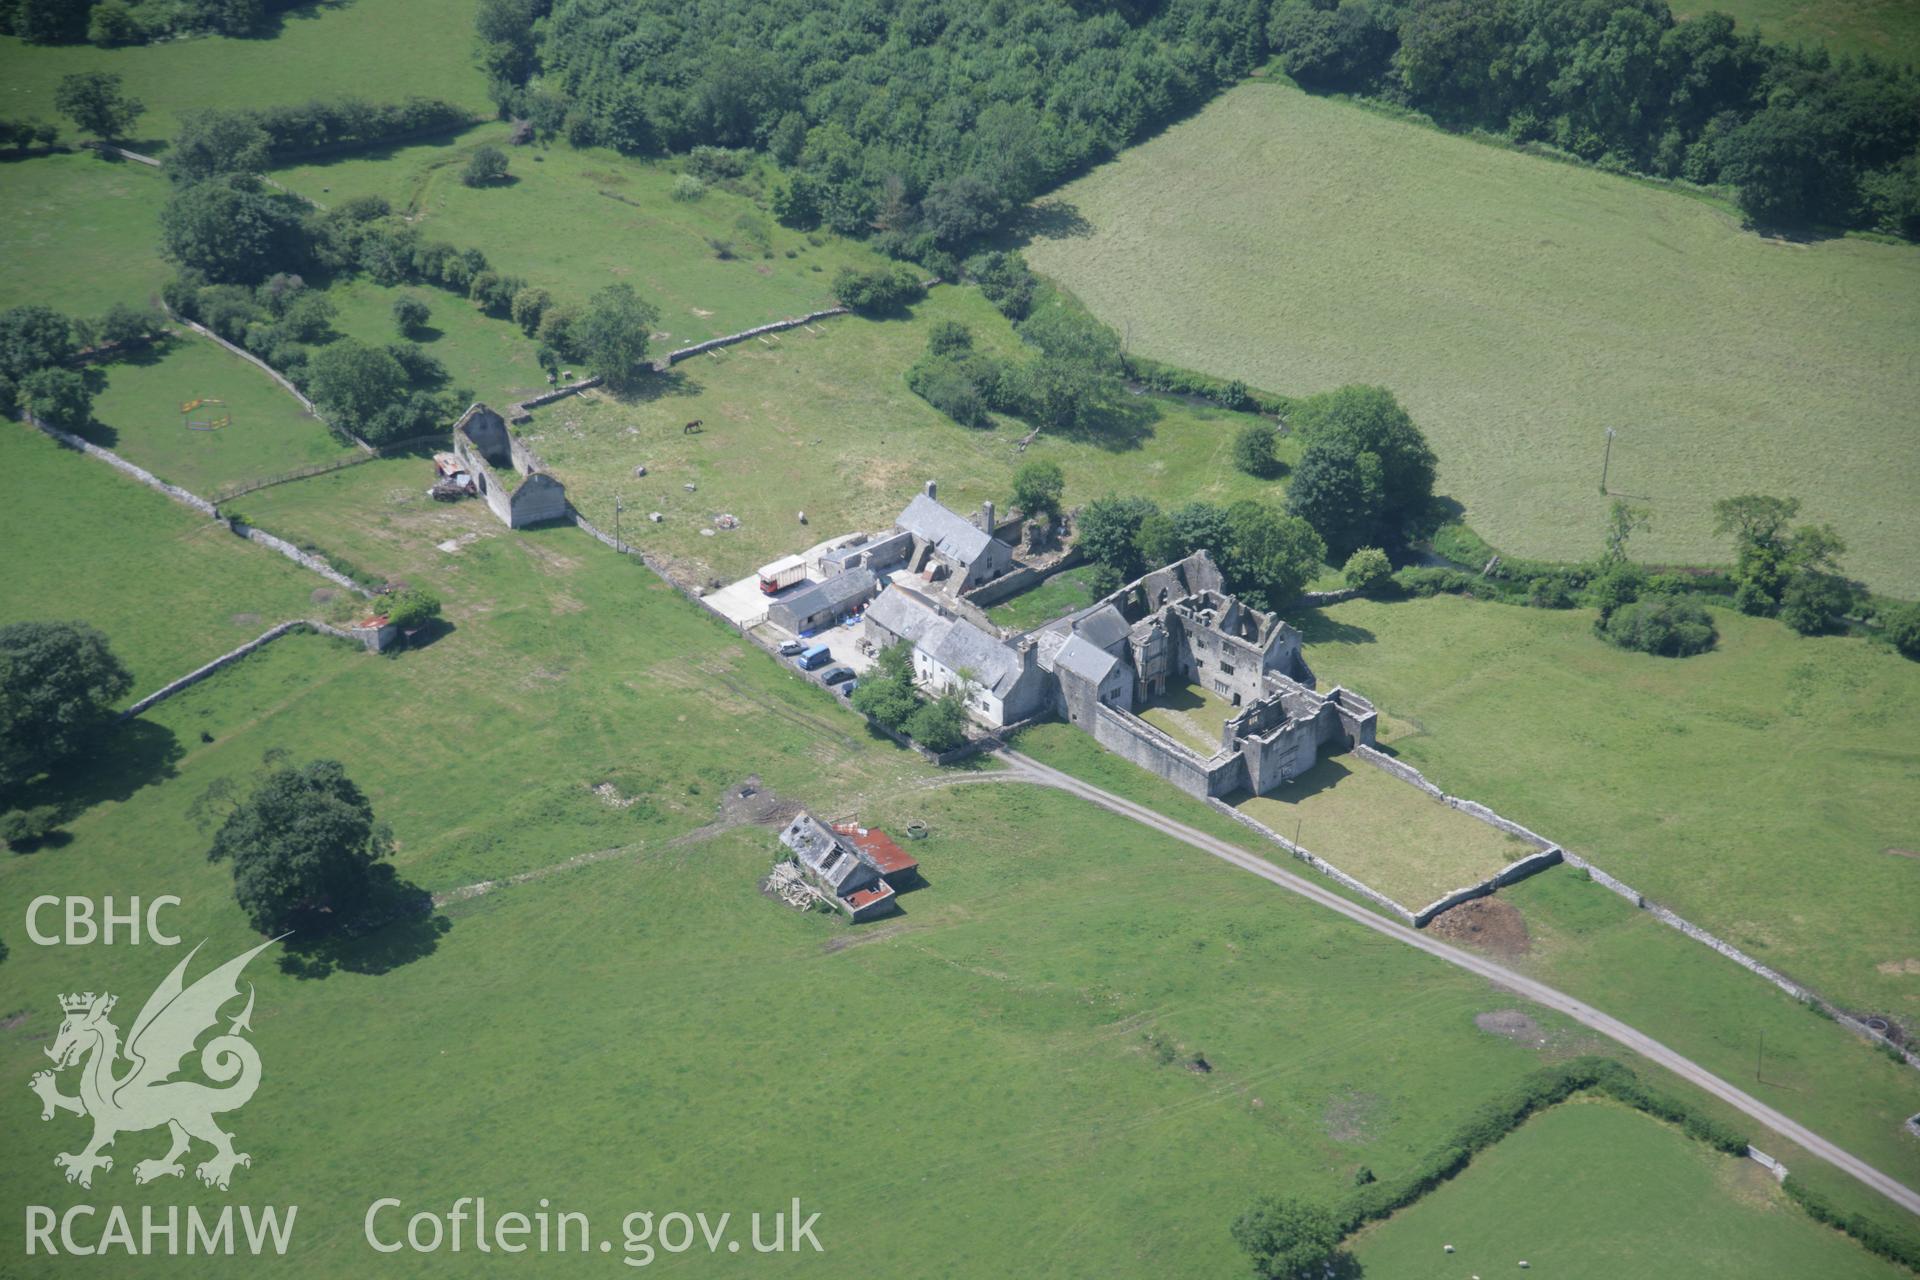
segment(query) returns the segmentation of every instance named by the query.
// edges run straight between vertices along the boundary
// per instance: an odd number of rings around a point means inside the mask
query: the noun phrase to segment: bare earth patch
[[[1520,911],[1505,899],[1494,895],[1466,901],[1436,916],[1427,926],[1430,931],[1451,941],[1461,942],[1504,958],[1518,957],[1530,951],[1530,935]]]
[[[1329,1099],[1323,1109],[1322,1124],[1329,1137],[1338,1143],[1353,1144],[1366,1141],[1370,1135],[1371,1123],[1378,1106],[1377,1095],[1349,1090]]]
[[[1487,1011],[1474,1017],[1475,1025],[1481,1030],[1523,1044],[1528,1044],[1540,1047],[1546,1045],[1548,1038],[1544,1029],[1530,1016],[1517,1009]]]

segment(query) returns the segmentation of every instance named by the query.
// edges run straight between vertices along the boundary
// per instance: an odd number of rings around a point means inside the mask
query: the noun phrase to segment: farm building
[[[475,402],[453,427],[454,454],[471,479],[475,489],[495,514],[512,529],[567,517],[569,508],[563,484],[542,469],[538,459],[511,432],[503,418],[482,403]]]
[[[878,862],[855,842],[802,811],[783,831],[779,839],[800,869],[805,880],[855,922],[862,922],[895,909],[894,888],[883,875]]]
[[[867,638],[879,648],[905,640],[912,645],[915,682],[935,695],[952,687],[962,690],[970,716],[995,728],[1029,718],[1044,709],[1050,698],[1050,682],[1038,664],[1033,643],[1009,644],[913,589],[897,583],[888,587],[868,610],[864,621]]]
[[[769,621],[797,636],[834,623],[840,617],[858,612],[874,597],[879,585],[872,572],[864,568],[857,568],[825,579],[809,582],[774,600],[767,611]]]
[[[992,535],[994,518],[992,504],[983,505],[979,526],[936,501],[936,486],[929,481],[926,492],[916,496],[897,519],[896,528],[912,538],[912,549],[906,564],[907,570],[956,595],[1007,573],[1014,565],[1014,548]]]
[[[919,863],[884,831],[861,826],[856,823],[836,823],[833,827],[834,832],[848,840],[873,863],[884,879],[897,890],[905,890],[919,881]]]

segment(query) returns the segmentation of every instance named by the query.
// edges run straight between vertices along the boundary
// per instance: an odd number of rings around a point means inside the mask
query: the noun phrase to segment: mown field
[[[325,205],[362,195],[381,195],[413,217],[423,236],[481,249],[496,269],[522,276],[568,302],[579,303],[610,282],[624,281],[660,309],[660,351],[835,305],[829,286],[836,270],[850,263],[868,267],[879,261],[871,251],[838,236],[803,234],[781,226],[746,193],[766,187],[765,175],[756,170],[731,190],[712,185],[697,201],[670,198],[679,166],[635,160],[606,149],[577,150],[566,146],[509,148],[511,181],[483,188],[463,186],[460,173],[477,146],[506,144],[507,126],[490,123],[448,140],[352,155],[278,171],[275,180]],[[730,243],[730,258],[719,258],[712,240]]]
[[[355,450],[342,444],[265,373],[205,339],[184,329],[162,346],[100,367],[107,383],[94,401],[94,421],[83,434],[166,480],[205,497],[236,482],[280,474],[302,466],[347,456]],[[220,400],[193,410],[192,421],[206,423],[228,416],[230,425],[217,429],[190,429],[181,407],[195,399]]]
[[[417,95],[444,99],[483,115],[490,112],[484,77],[471,60],[473,0],[321,0],[281,14],[260,38],[199,37],[144,46],[106,49],[88,45],[30,46],[13,37],[0,37],[0,114],[11,119],[34,117],[61,125],[65,142],[81,137],[52,107],[57,82],[67,74],[100,70],[121,76],[126,91],[146,104],[147,112],[136,124],[132,148],[152,154],[174,137],[181,113],[194,108],[297,104],[311,99],[355,96],[379,102]]]
[[[976,290],[941,287],[914,308],[912,318],[876,321],[847,316],[687,361],[624,402],[604,394],[566,400],[536,411],[525,435],[590,520],[610,525],[616,495],[626,503],[626,535],[635,543],[732,577],[838,532],[886,527],[928,479],[938,480],[941,501],[969,515],[988,498],[1008,508],[1013,470],[1026,459],[1049,458],[1065,471],[1069,507],[1108,493],[1143,494],[1170,505],[1198,498],[1222,503],[1279,491],[1274,483],[1250,478],[1231,466],[1231,441],[1248,416],[1160,397],[1130,398],[1128,421],[1114,433],[1097,436],[1045,433],[1021,453],[1028,426],[1010,418],[984,429],[962,428],[909,391],[904,372],[924,351],[931,324],[949,318],[971,326],[979,348],[1012,354],[1020,340]],[[739,529],[701,535],[722,512],[740,517]],[[704,420],[699,434],[682,433],[692,419]],[[661,524],[644,523],[652,510],[663,513]]]
[[[1282,836],[1294,839],[1335,866],[1415,911],[1449,892],[1479,882],[1510,863],[1533,852],[1531,846],[1447,806],[1406,783],[1354,757],[1329,756],[1273,793],[1239,800],[1236,806]]]
[[[5,475],[6,502],[0,505],[0,544],[8,549],[6,573],[0,575],[0,622],[46,619],[86,620],[105,632],[135,681],[128,703],[290,617],[324,616],[328,607],[311,597],[329,584],[271,552],[235,537],[207,519],[20,424],[0,421],[0,472]]]
[[[37,156],[0,162],[0,309],[38,302],[73,315],[94,317],[115,303],[145,306],[171,273],[159,254],[158,213],[170,190],[169,182],[151,167],[85,154]]]
[[[1651,1258],[1659,1275],[1741,1278],[1755,1276],[1896,1277],[1907,1271],[1866,1253],[1843,1236],[1806,1218],[1757,1164],[1717,1153],[1658,1121],[1610,1101],[1580,1099],[1539,1114],[1474,1161],[1466,1172],[1413,1206],[1348,1242],[1369,1280],[1512,1273],[1522,1260],[1538,1274],[1595,1280],[1647,1272]]]
[[[1679,0],[1671,6],[1677,16],[1683,17],[1713,11],[1731,14],[1742,31],[1757,26],[1766,40],[1777,43],[1823,45],[1838,54],[1868,54],[1896,64],[1910,64],[1920,57],[1920,8],[1903,0]]]
[[[1913,728],[1920,710],[1920,667],[1860,639],[1797,637],[1777,623],[1714,610],[1721,639],[1715,652],[1679,661],[1614,650],[1592,636],[1589,610],[1555,612],[1437,598],[1388,604],[1355,601],[1300,618],[1310,662],[1323,683],[1353,687],[1417,730],[1394,739],[1393,750],[1450,793],[1479,800],[1591,859],[1639,889],[1843,1004],[1915,1018],[1920,1010],[1911,920],[1920,874],[1920,831],[1910,798],[1920,750]]]
[[[1710,531],[1713,500],[1752,490],[1800,497],[1805,519],[1833,522],[1852,545],[1846,565],[1882,592],[1920,596],[1920,463],[1906,446],[1920,389],[1920,251],[1854,239],[1801,244],[1759,238],[1712,204],[1407,124],[1275,83],[1250,83],[1058,193],[1085,221],[1078,232],[1032,241],[1028,256],[1126,334],[1137,352],[1300,395],[1355,381],[1389,385],[1425,430],[1441,459],[1440,488],[1463,502],[1474,528],[1510,554],[1571,560],[1596,554],[1609,498],[1598,491],[1605,430],[1616,429],[1609,489],[1651,507],[1653,524],[1633,545],[1645,561],[1726,562],[1730,551]]]

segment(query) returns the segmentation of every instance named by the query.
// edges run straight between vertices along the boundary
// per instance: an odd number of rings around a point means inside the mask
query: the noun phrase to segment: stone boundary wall
[[[1016,560],[1017,567],[1010,572],[963,593],[962,597],[966,602],[983,607],[998,603],[1014,595],[1039,586],[1053,577],[1085,563],[1084,554],[1077,544],[1068,548],[1055,563],[1041,568]]]
[[[1303,604],[1315,607],[1340,603],[1356,598],[1362,594],[1360,589],[1350,587],[1327,591],[1310,591],[1302,593],[1298,600]]]
[[[844,305],[809,313],[799,317],[777,321],[732,334],[721,336],[672,351],[663,360],[655,362],[655,372],[664,372],[679,361],[713,350],[736,344],[758,336],[803,326],[817,320],[851,313],[851,309]]]
[[[1316,871],[1388,910],[1392,915],[1409,925],[1416,925],[1413,913],[1397,902],[1327,862],[1310,851],[1273,831],[1257,820],[1217,798],[1207,797],[1207,803],[1221,813],[1284,848],[1294,857],[1310,866]]]
[[[1878,1044],[1895,1048],[1910,1067],[1920,1068],[1920,1055],[1898,1044],[1819,995],[1674,912],[1649,900],[1646,896],[1584,858],[1479,804],[1447,795],[1415,769],[1377,751],[1357,745],[1354,752],[1371,763],[1497,829],[1530,842],[1543,851],[1534,859],[1523,859],[1479,885],[1462,890],[1423,909],[1419,923],[1423,925],[1446,906],[1492,892],[1495,888],[1537,872],[1560,861],[1587,873],[1591,879],[1690,938],[1705,945],[1799,1001],[1819,1010],[1841,1025]],[[1515,869],[1537,860],[1540,864],[1514,875]]]
[[[1789,1170],[1783,1163],[1749,1144],[1747,1148],[1747,1157],[1772,1173],[1777,1182],[1784,1182],[1789,1175]]]
[[[370,597],[373,593],[335,570],[323,560],[300,550],[284,540],[239,522],[224,520],[211,502],[177,486],[169,484],[110,450],[43,423],[23,409],[22,419],[57,442],[107,463],[145,485],[227,527],[237,535],[273,549],[294,562],[363,597]]]
[[[529,410],[546,405],[602,384],[604,380],[601,375],[594,375],[529,398],[511,406],[506,417],[510,424],[517,425],[527,420]]]
[[[124,159],[155,168],[164,167],[159,159],[106,143],[98,141],[82,145],[94,150],[119,156]]]
[[[1466,901],[1489,895],[1497,888],[1524,879],[1561,863],[1564,857],[1564,850],[1555,847],[1519,858],[1485,880],[1447,894],[1412,914],[1415,927],[1423,927],[1439,914]]]
[[[116,718],[124,720],[136,717],[157,704],[192,686],[279,638],[296,630],[309,630],[360,645],[362,641],[346,631],[315,620],[296,619],[279,623],[254,639],[227,652],[137,701]]]

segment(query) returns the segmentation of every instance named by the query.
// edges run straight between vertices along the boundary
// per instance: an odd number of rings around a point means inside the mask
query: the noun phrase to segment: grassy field
[[[1671,6],[1679,17],[1714,11],[1731,14],[1742,31],[1758,26],[1764,39],[1774,43],[1823,45],[1839,54],[1864,53],[1902,65],[1920,60],[1920,7],[1907,0],[1679,0]]]
[[[104,159],[93,154],[39,156],[0,162],[0,308],[40,302],[72,315],[95,317],[113,304],[145,305],[171,273],[159,255],[158,212],[170,189],[167,180],[148,166]]]
[[[430,306],[431,316],[426,328],[407,336],[446,366],[450,385],[470,388],[478,399],[501,408],[550,388],[534,356],[538,345],[513,324],[486,316],[465,300],[436,288],[383,286],[361,277],[332,284],[325,293],[338,309],[332,325],[339,333],[366,343],[381,345],[401,340],[392,318],[392,304],[403,295],[416,298]]]
[[[1059,573],[1040,584],[989,608],[988,615],[1000,626],[1014,630],[1029,630],[1091,604],[1095,598],[1090,580],[1091,568],[1080,568]]]
[[[1589,611],[1553,612],[1437,597],[1401,603],[1351,602],[1296,619],[1308,636],[1307,657],[1323,682],[1355,688],[1417,729],[1394,740],[1395,751],[1447,791],[1482,802],[1589,857],[1635,887],[1845,1005],[1920,1019],[1920,986],[1910,924],[1920,861],[1904,851],[1920,848],[1911,794],[1920,751],[1913,727],[1920,712],[1920,667],[1859,639],[1797,637],[1777,623],[1715,610],[1720,646],[1710,654],[1677,661],[1619,651],[1593,638]]]
[[[1880,591],[1920,596],[1920,462],[1905,445],[1920,389],[1920,250],[1856,239],[1800,245],[1759,238],[1709,203],[1421,128],[1273,83],[1249,83],[1060,192],[1088,224],[1081,233],[1032,242],[1028,255],[1150,355],[1299,395],[1355,381],[1390,385],[1426,432],[1441,459],[1441,489],[1464,502],[1475,529],[1510,554],[1570,559],[1596,554],[1609,501],[1598,488],[1604,430],[1616,428],[1609,488],[1652,507],[1653,526],[1634,542],[1635,555],[1652,561],[1727,561],[1728,549],[1710,533],[1712,500],[1751,490],[1799,496],[1807,519],[1833,522],[1853,547],[1846,564]]]
[[[347,456],[350,452],[265,373],[207,340],[184,330],[164,347],[104,366],[107,387],[95,399],[93,424],[83,434],[169,481],[204,497],[239,481],[283,473],[305,465]],[[224,401],[194,410],[195,422],[231,417],[231,425],[215,430],[188,429],[180,407],[198,397]]]
[[[479,145],[505,143],[506,125],[481,126],[451,140],[345,157],[276,172],[276,180],[324,204],[373,193],[408,211],[425,236],[481,249],[497,269],[521,275],[562,299],[578,303],[606,284],[624,280],[661,309],[659,348],[663,350],[835,305],[829,286],[836,270],[850,263],[865,266],[880,261],[869,250],[836,236],[809,236],[780,226],[747,195],[713,187],[693,202],[670,199],[677,168],[620,156],[611,150],[531,147],[510,149],[512,182],[476,190],[458,180],[468,157]],[[755,248],[738,225],[745,218],[765,239],[765,250]],[[731,240],[735,257],[720,260],[708,240]]]
[[[208,36],[138,47],[105,49],[87,45],[29,46],[12,37],[0,37],[0,115],[14,119],[33,117],[61,125],[69,142],[80,135],[53,110],[53,94],[61,76],[101,70],[122,76],[125,90],[145,103],[148,110],[136,125],[133,149],[152,153],[175,135],[181,113],[198,107],[268,106],[347,96],[383,102],[413,95],[441,98],[483,114],[489,110],[484,77],[471,60],[473,0],[318,0],[277,17],[272,34],[244,39]]]
[[[207,519],[18,423],[0,423],[0,471],[6,475],[7,501],[0,505],[0,543],[9,549],[7,569],[0,577],[0,622],[64,619],[85,620],[102,630],[135,679],[130,702],[287,618],[325,614],[310,596],[328,583],[265,549],[238,539]]]
[[[429,647],[383,661],[310,636],[286,640],[151,712],[75,781],[91,802],[59,850],[0,859],[0,894],[180,894],[179,931],[216,954],[237,952],[249,938],[187,809],[214,778],[249,775],[268,748],[342,759],[396,831],[402,875],[435,891],[610,849],[614,854],[451,905],[348,950],[323,982],[255,965],[266,1086],[233,1125],[255,1162],[238,1176],[250,1203],[299,1203],[295,1274],[458,1272],[460,1257],[373,1257],[360,1241],[360,1215],[376,1195],[443,1206],[462,1193],[584,1209],[608,1237],[626,1210],[767,1210],[797,1194],[821,1212],[826,1255],[787,1260],[790,1269],[902,1273],[936,1256],[948,1274],[1236,1268],[1225,1226],[1240,1203],[1275,1185],[1331,1196],[1361,1163],[1391,1171],[1422,1155],[1482,1097],[1550,1057],[1591,1047],[1565,1034],[1544,1050],[1480,1031],[1474,1016],[1509,1002],[1485,985],[1275,893],[1253,878],[1052,792],[917,788],[931,773],[643,574],[566,528],[508,537],[469,507],[432,507],[396,461],[282,487],[274,514],[368,562],[433,583],[449,600],[453,628]],[[756,892],[774,841],[759,827],[676,840],[716,816],[722,787],[753,771],[776,793],[883,825],[926,820],[926,879],[896,922],[862,930],[785,911]],[[16,944],[0,969],[0,1069],[24,1078],[46,1043],[49,993],[81,983],[137,999],[177,957],[130,946],[73,954]],[[62,1183],[49,1161],[8,1161],[0,1189],[6,1201],[63,1205],[118,1192],[141,1138],[126,1137],[92,1193]],[[39,1123],[25,1090],[0,1119],[9,1149],[65,1150],[71,1134]],[[188,1181],[140,1193],[163,1204],[223,1201]],[[149,1262],[152,1273],[209,1274],[198,1259]],[[602,780],[638,803],[611,809],[587,789]],[[19,1259],[19,1215],[7,1216],[0,1247]],[[857,1105],[796,1106],[820,1095]]]
[[[1579,1280],[1648,1273],[1649,1260],[1657,1257],[1659,1274],[1738,1279],[1754,1276],[1891,1277],[1908,1274],[1799,1212],[1764,1170],[1752,1162],[1723,1155],[1650,1118],[1611,1102],[1581,1099],[1540,1113],[1475,1160],[1466,1172],[1387,1221],[1370,1228],[1348,1243],[1370,1280],[1511,1273],[1522,1259],[1540,1274]]]
[[[640,397],[570,399],[537,411],[525,434],[583,512],[598,523],[610,523],[616,494],[626,501],[629,537],[641,545],[733,577],[836,532],[886,527],[927,479],[938,479],[943,503],[969,514],[986,498],[1008,506],[1013,471],[1022,461],[1045,457],[1061,464],[1069,507],[1110,492],[1139,493],[1171,504],[1202,497],[1219,503],[1278,491],[1275,485],[1248,477],[1230,465],[1232,438],[1248,417],[1158,396],[1131,400],[1131,421],[1119,433],[1099,438],[1043,433],[1023,454],[1018,447],[1028,428],[1010,419],[986,429],[963,428],[908,391],[903,373],[923,352],[931,323],[952,318],[972,327],[979,347],[1010,353],[1018,341],[1005,321],[972,289],[939,288],[915,308],[911,319],[876,321],[847,317],[682,363]],[[718,513],[737,514],[741,528],[702,536]],[[705,423],[701,434],[683,435],[682,424],[697,417]],[[659,525],[640,523],[651,510],[665,516]],[[636,465],[648,466],[647,478],[633,477]]]
[[[1242,799],[1235,806],[1281,835],[1294,839],[1335,866],[1415,911],[1449,892],[1480,881],[1533,850],[1530,846],[1441,803],[1408,784],[1355,758],[1337,756],[1324,758],[1311,769],[1270,794]]]
[[[1573,872],[1549,871],[1501,891],[1496,900],[1519,911],[1532,943],[1519,954],[1502,949],[1495,958],[1537,976],[1639,1028],[1911,1186],[1920,1183],[1920,1149],[1900,1125],[1904,1117],[1920,1109],[1920,1091],[1912,1071],[1711,951]],[[1046,723],[1019,734],[1019,750],[1268,858],[1285,863],[1281,850],[1158,778],[1097,746],[1090,737],[1061,723]],[[1901,1233],[1912,1231],[1901,1210],[1778,1135],[1758,1134],[1753,1138],[1820,1193]],[[1568,1038],[1543,1026],[1522,1037],[1606,1051],[1604,1043]],[[1326,880],[1327,888],[1375,910],[1380,910]],[[1763,1074],[1755,1079],[1756,1050],[1764,1048]]]

